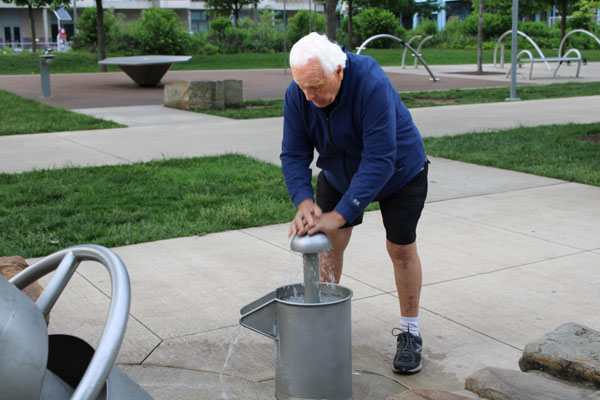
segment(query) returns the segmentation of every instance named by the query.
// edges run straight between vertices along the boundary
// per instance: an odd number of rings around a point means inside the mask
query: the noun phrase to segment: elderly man
[[[320,271],[322,281],[339,283],[342,272],[344,250],[348,246],[353,227],[361,223],[364,210],[371,201],[379,201],[386,234],[386,247],[393,265],[401,312],[400,327],[392,330],[392,334],[397,337],[397,350],[393,363],[394,372],[407,374],[420,371],[422,367],[421,357],[422,341],[418,326],[418,315],[422,276],[421,265],[416,246],[416,227],[427,195],[427,174],[428,164],[421,136],[404,104],[381,67],[371,58],[350,53],[317,33],[311,33],[297,42],[290,51],[290,62],[293,79],[286,92],[284,107],[284,130],[281,155],[282,169],[289,194],[298,211],[289,228],[289,236],[325,232],[331,240],[332,250],[321,255]],[[317,165],[322,170],[317,178],[316,204],[313,200],[310,165],[315,150],[319,153]]]

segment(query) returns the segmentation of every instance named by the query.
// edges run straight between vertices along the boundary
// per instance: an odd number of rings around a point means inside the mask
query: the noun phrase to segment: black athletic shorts
[[[394,244],[407,245],[415,242],[417,224],[424,206],[428,188],[428,160],[421,171],[412,179],[400,189],[384,199],[379,200],[380,207],[386,232],[386,238]],[[329,212],[333,210],[343,196],[327,181],[322,170],[318,176],[316,192],[316,201],[323,212]],[[352,227],[361,224],[363,219],[363,212],[354,221],[346,223],[342,228]]]

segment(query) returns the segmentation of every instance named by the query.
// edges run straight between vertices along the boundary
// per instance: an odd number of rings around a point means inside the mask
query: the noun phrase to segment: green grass
[[[428,107],[461,104],[473,104],[497,102],[504,102],[509,95],[509,87],[504,88],[460,89],[437,91],[405,92],[400,94],[405,104],[410,108]],[[545,85],[519,86],[517,90],[518,97],[522,100],[528,100],[585,96],[594,96],[600,94],[600,82],[574,83],[570,82]],[[210,110],[201,112],[229,118],[240,119],[281,117],[283,113],[283,99],[276,99],[272,100],[265,100],[245,101],[242,107],[222,110]]]
[[[595,135],[600,137],[600,123],[583,124],[556,125],[532,127],[485,133],[476,133],[424,139],[427,153],[434,156],[528,173],[596,186],[600,186],[600,142],[582,140],[578,138]]]
[[[103,129],[121,127],[125,126],[111,121],[106,121],[89,116],[50,106],[34,100],[24,98],[0,89],[0,120],[3,122],[0,125],[0,136],[7,135],[26,134],[46,132],[54,132],[76,130],[84,130]]]
[[[208,70],[231,69],[261,69],[284,68],[284,53],[267,53],[261,54],[243,53],[241,54],[221,54],[206,56],[193,56],[189,62],[173,64],[172,70]],[[56,57],[50,67],[51,73],[84,73],[99,72],[96,54],[72,51],[63,53],[54,53]],[[40,74],[39,53],[24,52],[12,54],[0,54],[0,75],[27,74]],[[427,65],[454,64],[475,64],[477,59],[475,50],[424,48],[422,53]],[[361,53],[372,56],[383,66],[397,66],[401,65],[403,49],[368,49]],[[590,61],[600,61],[600,50],[583,50],[582,55]],[[484,50],[483,55],[484,63],[491,63],[493,59],[493,50]],[[557,55],[557,50],[543,49],[544,54],[549,57]],[[406,66],[413,65],[414,60],[408,51],[406,59]],[[108,66],[108,71],[121,71],[117,66]],[[506,54],[505,64],[510,62],[510,55]]]
[[[240,155],[156,161],[129,165],[44,170],[15,174],[0,174],[0,183],[3,193],[0,203],[0,255],[41,256],[75,244],[93,243],[111,247],[286,222],[293,218],[295,211],[289,199],[281,173],[277,166]],[[577,140],[581,137],[600,134],[600,123],[582,125],[544,126],[425,139],[426,150],[430,155],[600,186],[600,142]],[[367,210],[377,209],[377,205],[372,203]]]
[[[92,243],[111,247],[185,236],[196,235],[290,221],[296,213],[288,196],[280,169],[275,165],[240,155],[156,161],[129,165],[77,168],[37,171],[18,174],[0,174],[0,184],[3,193],[0,205],[0,255],[41,256],[74,244]]]

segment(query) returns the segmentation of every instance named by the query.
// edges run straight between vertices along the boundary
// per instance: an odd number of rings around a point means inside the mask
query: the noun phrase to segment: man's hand
[[[291,237],[295,235],[301,236],[307,233],[309,228],[315,225],[315,218],[320,218],[322,215],[322,209],[311,199],[306,199],[299,204],[297,208],[298,210],[296,216],[292,221],[288,233],[288,237]]]
[[[318,232],[326,232],[333,231],[343,226],[347,221],[342,215],[335,211],[322,214],[320,217],[314,217],[314,224],[309,228],[307,234],[312,235]]]
[[[347,221],[342,215],[335,211],[330,212],[323,214],[321,208],[310,199],[307,199],[299,204],[297,213],[290,225],[288,233],[288,237],[291,237],[295,235],[301,236],[306,234],[312,235],[318,232],[327,232],[335,230],[343,226]]]

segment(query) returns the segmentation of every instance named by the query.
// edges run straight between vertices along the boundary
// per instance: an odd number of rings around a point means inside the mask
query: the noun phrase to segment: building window
[[[192,10],[191,13],[191,28],[192,32],[205,31],[205,32],[209,30],[208,17],[206,11],[202,11]]]

